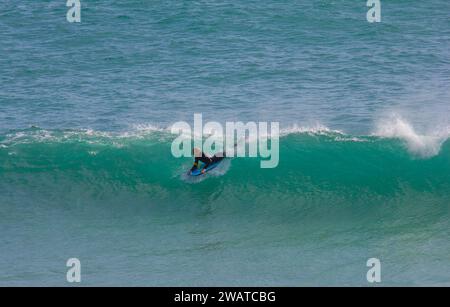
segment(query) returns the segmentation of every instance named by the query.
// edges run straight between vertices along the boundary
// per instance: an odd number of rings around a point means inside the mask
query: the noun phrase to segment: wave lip
[[[322,124],[318,123],[311,125],[301,125],[295,124],[280,129],[279,136],[283,138],[293,135],[302,135],[316,137],[323,137],[338,142],[373,142],[378,138],[387,139],[396,139],[402,141],[409,153],[422,158],[429,158],[439,155],[443,145],[450,136],[450,127],[435,130],[428,134],[418,133],[411,124],[400,116],[393,115],[377,122],[374,132],[368,135],[356,135],[347,134],[340,130],[332,129]],[[48,130],[35,127],[20,131],[13,131],[0,137],[0,148],[5,148],[19,144],[85,142],[89,144],[109,144],[117,142],[131,142],[140,140],[157,141],[164,143],[172,141],[177,135],[171,133],[171,126],[163,127],[150,124],[132,125],[130,130],[117,132],[92,130],[94,129],[64,130]],[[182,131],[181,137],[192,137],[192,131]],[[237,141],[251,142],[256,140],[246,138]],[[204,133],[201,137],[212,137]]]
[[[344,135],[343,131],[338,130],[334,130],[329,128],[324,125],[317,123],[317,124],[310,126],[300,126],[297,124],[295,124],[289,127],[281,129],[280,134],[282,136],[288,135],[291,134],[300,134],[321,135],[328,135],[333,134]]]
[[[374,134],[372,135],[384,138],[395,138],[403,140],[406,144],[407,148],[409,152],[424,158],[432,157],[438,155],[444,142],[449,138],[450,130],[449,128],[435,132],[430,135],[421,134],[417,133],[411,124],[399,116],[394,115],[387,119],[382,120],[377,123],[376,129]]]

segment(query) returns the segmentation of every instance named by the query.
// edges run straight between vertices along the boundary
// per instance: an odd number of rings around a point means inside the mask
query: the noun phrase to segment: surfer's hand
[[[203,175],[205,172],[204,168],[201,172]]]

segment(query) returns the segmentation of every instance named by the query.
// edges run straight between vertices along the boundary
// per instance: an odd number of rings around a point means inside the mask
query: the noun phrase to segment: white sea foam
[[[296,124],[286,128],[281,129],[280,134],[282,136],[286,136],[292,134],[306,134],[312,136],[322,136],[331,137],[332,140],[339,142],[368,142],[368,138],[349,135],[340,130],[330,128],[326,126],[319,123],[314,124],[316,125],[300,126]]]
[[[450,132],[449,128],[435,130],[435,131],[429,134],[421,134],[415,131],[415,130],[411,124],[401,117],[397,115],[393,115],[386,119],[381,120],[377,123],[375,132],[373,135],[386,138],[397,138],[405,141],[408,150],[412,153],[425,158],[434,156],[439,154],[442,144],[448,139]]]
[[[319,123],[317,123],[314,125],[300,126],[297,124],[292,125],[288,127],[281,129],[280,134],[282,136],[288,135],[291,134],[300,134],[321,135],[326,135],[337,134],[344,135],[343,131],[338,130],[334,130],[327,127]]]
[[[92,129],[66,130],[47,130],[43,129],[19,131],[10,133],[6,135],[4,140],[1,142],[4,147],[11,144],[24,144],[46,142],[64,142],[82,139],[90,144],[98,144],[109,143],[115,140],[130,138],[142,138],[156,132],[166,131],[168,129],[149,125],[136,125],[130,130],[123,132],[100,131]],[[119,147],[123,145],[120,144]]]

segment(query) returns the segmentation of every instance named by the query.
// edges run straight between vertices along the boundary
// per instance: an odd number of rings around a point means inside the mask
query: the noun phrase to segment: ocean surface
[[[382,22],[368,23],[366,1],[323,0],[313,1],[207,1],[143,0],[111,1],[81,0],[81,23],[68,23],[66,0],[0,0],[0,285],[66,286],[67,259],[77,257],[81,262],[82,285],[195,286],[288,286],[345,285],[368,286],[366,261],[371,257],[381,260],[382,285],[450,285],[450,1],[382,0]],[[258,158],[229,158],[216,169],[197,179],[185,175],[193,159],[172,157],[170,125],[181,120],[192,122],[194,113],[202,113],[205,121],[279,121],[281,129],[279,167],[261,170]]]

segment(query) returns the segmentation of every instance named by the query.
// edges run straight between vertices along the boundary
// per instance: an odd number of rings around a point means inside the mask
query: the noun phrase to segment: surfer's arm
[[[205,165],[204,165],[202,173],[213,163],[214,163],[214,159],[207,156],[206,155],[202,161]]]
[[[191,171],[193,171],[198,168],[198,158],[195,158],[195,161],[191,169]]]
[[[206,162],[203,167],[202,169],[202,173],[204,173],[207,168],[208,168],[211,163],[210,162]]]

